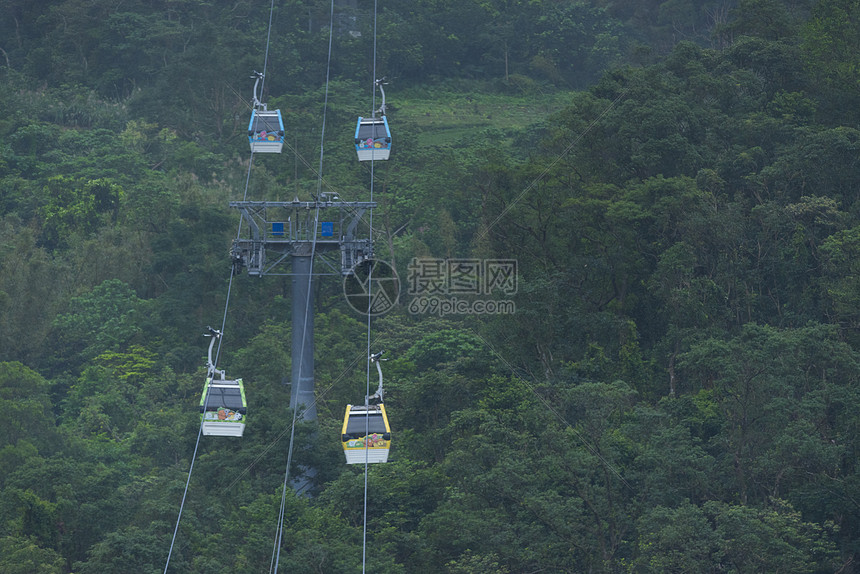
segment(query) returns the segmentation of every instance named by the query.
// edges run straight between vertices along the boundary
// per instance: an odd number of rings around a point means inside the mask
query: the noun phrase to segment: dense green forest
[[[503,574],[597,572],[860,572],[860,11],[858,0],[492,0],[336,1],[309,0],[278,1],[271,3],[245,0],[0,0],[0,502],[0,574],[163,573],[187,482],[188,492],[168,572],[271,572],[279,516],[284,514],[278,571],[306,573],[379,573]],[[312,481],[312,495],[282,495],[290,441],[290,277],[232,276],[229,249],[240,222],[232,200],[308,200],[322,182],[346,201],[367,201],[373,186],[375,254],[402,278],[400,304],[369,322],[347,304],[339,278],[321,278],[316,284],[315,349],[318,422],[297,425],[289,476]],[[442,313],[411,290],[417,258],[440,262],[516,262],[516,288],[495,290],[488,302],[509,304],[503,313]],[[388,464],[345,466],[339,437],[344,408],[365,396],[367,341],[386,352],[386,401],[394,439]],[[205,437],[195,451],[208,340],[201,335],[225,321],[220,368],[245,380],[251,418],[242,439]],[[356,117],[372,110],[374,56],[386,86],[394,149],[387,162],[358,163],[352,144]],[[249,158],[247,134],[253,72],[266,63],[265,101],[284,112],[285,152]]]

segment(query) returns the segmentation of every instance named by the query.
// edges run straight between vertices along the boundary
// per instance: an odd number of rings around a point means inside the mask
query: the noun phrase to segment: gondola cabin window
[[[382,415],[379,413],[377,414],[354,414],[348,419],[346,435],[352,438],[360,438],[368,434],[376,433],[383,434],[387,432]]]

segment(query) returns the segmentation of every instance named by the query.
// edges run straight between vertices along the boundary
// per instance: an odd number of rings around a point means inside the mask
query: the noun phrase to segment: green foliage
[[[39,445],[41,449],[48,449],[55,438],[53,424],[52,404],[49,395],[49,384],[42,376],[19,363],[0,363],[0,399],[3,403],[4,417],[6,421],[3,438],[0,442],[0,447],[13,447],[20,443]],[[0,466],[4,470],[9,467]]]
[[[853,21],[860,7],[856,2],[843,0],[825,0],[815,4],[811,17],[805,24],[801,38],[803,51],[804,64],[817,83],[817,91],[823,102],[826,113],[821,115],[822,120],[828,124],[827,117],[839,117],[835,124],[850,123],[853,116],[851,105],[856,101],[857,71],[857,47],[860,35]]]
[[[104,540],[93,546],[89,553],[87,561],[75,564],[75,571],[86,574],[99,572],[117,574],[132,571],[153,574],[163,571],[162,565],[165,558],[164,549],[164,539],[136,526],[132,526],[121,531],[110,533]]]
[[[851,509],[859,498],[858,285],[856,2],[757,0],[560,2],[507,0],[423,1],[380,7],[377,33],[369,4],[338,5],[328,72],[328,4],[291,2],[275,8],[264,99],[285,114],[288,152],[247,160],[248,71],[261,66],[266,11],[246,2],[0,1],[0,158],[0,395],[5,413],[0,445],[0,572],[161,572],[193,456],[195,464],[171,569],[184,572],[267,571],[290,443],[293,479],[311,468],[312,496],[284,498],[280,569],[292,572],[357,572],[364,563],[375,572],[832,572],[856,564],[860,522]],[[345,306],[339,280],[320,276],[315,317],[318,424],[292,426],[289,406],[289,279],[232,277],[227,253],[238,221],[226,202],[242,197],[271,200],[307,199],[320,183],[345,199],[367,199],[374,183],[376,251],[408,279],[413,257],[516,260],[518,277],[514,314],[432,317],[400,308],[370,322],[372,352],[385,348],[386,404],[393,430],[391,462],[369,468],[365,509],[363,468],[344,465],[338,437],[345,403],[360,400],[367,382],[367,322]],[[226,318],[219,368],[245,380],[251,421],[242,440],[197,436],[206,342],[200,334]],[[370,53],[386,78],[396,158],[357,168],[351,144],[355,116],[368,113]],[[323,181],[316,175],[323,111],[327,119]]]
[[[718,439],[724,446],[723,455],[733,461],[734,470],[725,476],[726,484],[736,491],[742,502],[752,496],[758,500],[769,495],[782,497],[794,480],[805,481],[809,474],[828,476],[837,471],[841,447],[825,438],[834,429],[823,434],[807,422],[811,420],[827,421],[825,403],[838,387],[853,388],[856,356],[838,337],[832,327],[816,325],[784,331],[747,324],[739,338],[728,341],[710,339],[695,345],[680,359],[682,369],[705,386],[713,386],[725,416],[725,423]],[[755,494],[749,491],[753,488],[760,490]],[[827,425],[839,423],[832,419]]]
[[[65,560],[56,551],[40,547],[30,539],[25,537],[7,536],[0,539],[0,569],[9,574],[26,574],[34,572],[49,574],[61,574],[65,571]]]
[[[772,508],[759,509],[730,505],[714,501],[705,504],[704,508],[716,525],[716,533],[722,539],[723,561],[729,564],[738,572],[759,572],[763,570],[776,570],[790,572],[823,572],[835,567],[836,549],[825,537],[825,528],[817,524],[803,522],[791,506],[774,499]]]
[[[422,338],[410,349],[405,358],[413,362],[418,370],[423,372],[440,366],[444,364],[456,364],[459,360],[478,359],[483,357],[486,361],[487,351],[479,337],[453,329],[449,329],[432,333]]]
[[[106,214],[110,217],[109,221],[115,223],[118,216],[120,203],[124,194],[122,188],[117,184],[105,179],[92,180],[84,182],[76,182],[62,176],[57,176],[49,179],[46,189],[47,203],[42,210],[43,224],[43,243],[50,249],[66,244],[67,237],[73,233],[90,234],[103,223],[99,220],[100,215]]]
[[[720,539],[709,522],[707,516],[699,507],[685,503],[674,508],[658,506],[640,518],[638,526],[640,532],[639,549],[639,556],[629,571],[656,572],[717,572],[721,561]]]
[[[631,571],[658,572],[716,572],[728,567],[734,572],[782,571],[789,572],[824,572],[835,567],[836,549],[825,537],[825,529],[815,524],[805,523],[791,507],[782,501],[774,500],[772,507],[760,509],[730,505],[713,501],[699,507],[686,502],[674,508],[658,507],[640,520],[641,538],[639,544],[642,554]]]
[[[70,312],[58,315],[53,323],[58,339],[62,344],[63,353],[65,360],[74,360],[74,364],[93,359],[106,351],[117,351],[134,337],[138,328],[136,322],[143,304],[129,286],[117,279],[106,281],[95,287],[88,295],[72,298]]]

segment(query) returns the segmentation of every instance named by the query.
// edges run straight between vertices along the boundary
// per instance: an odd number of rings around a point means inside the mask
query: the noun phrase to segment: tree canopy
[[[533,572],[855,572],[860,545],[858,439],[860,395],[860,181],[857,71],[858,3],[848,0],[628,1],[482,0],[379,3],[357,0],[329,3],[295,0],[274,5],[270,36],[268,7],[241,1],[0,0],[0,358],[0,571],[69,574],[163,572],[193,460],[170,572],[267,572],[281,516],[280,569],[294,573],[427,572],[502,574]],[[399,305],[370,321],[349,306],[339,278],[321,277],[315,288],[317,423],[292,426],[289,383],[291,325],[290,277],[233,275],[228,249],[240,223],[229,200],[307,200],[323,186],[346,200],[369,200],[377,201],[373,232],[376,254],[401,277]],[[389,463],[365,469],[344,465],[339,438],[344,407],[365,395],[367,343],[385,351],[386,401],[394,439]],[[225,321],[218,367],[244,380],[252,421],[241,439],[205,437],[195,449],[207,343],[202,333]],[[373,108],[373,70],[385,78],[395,151],[372,169],[354,160],[354,119]],[[267,62],[263,98],[286,119],[285,153],[248,156],[249,74]],[[288,459],[311,493],[281,496]]]

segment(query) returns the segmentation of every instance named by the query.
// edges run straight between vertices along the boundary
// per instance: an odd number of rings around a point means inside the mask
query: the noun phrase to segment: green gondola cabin
[[[227,436],[242,437],[247,420],[247,406],[242,379],[230,380],[215,380],[207,378],[200,404],[202,434],[209,436]]]

